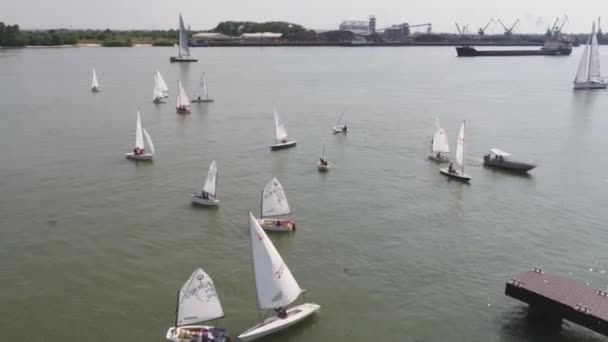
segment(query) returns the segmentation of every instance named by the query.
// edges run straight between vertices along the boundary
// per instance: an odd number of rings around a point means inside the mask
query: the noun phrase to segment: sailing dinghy
[[[178,91],[176,103],[176,112],[179,114],[190,114],[191,112],[189,108],[190,104],[188,97],[180,81],[177,82],[178,90]]]
[[[139,108],[137,112],[136,130],[136,134],[135,147],[133,151],[125,154],[126,158],[128,159],[140,161],[147,161],[152,160],[155,153],[154,147],[150,136],[147,131],[143,127],[141,121],[141,116]],[[148,146],[151,152],[146,152],[144,140],[144,135]]]
[[[464,166],[465,144],[465,137],[464,133],[465,125],[465,121],[463,121],[460,130],[457,143],[456,156],[456,164],[457,168],[453,168],[452,163],[450,163],[449,168],[440,168],[440,173],[452,179],[467,182],[472,178],[470,176],[464,173]]]
[[[196,103],[200,103],[211,102],[215,101],[213,99],[209,97],[208,89],[205,77],[205,76],[204,72],[202,75],[199,93],[197,97],[190,102]]]
[[[290,307],[304,291],[300,287],[282,258],[266,234],[261,228],[254,216],[249,211],[250,239],[256,287],[258,310],[274,310],[275,314],[267,318],[238,336],[242,341],[250,341],[277,332],[295,324],[314,314],[320,309],[320,305],[312,303],[306,303],[296,306]]]
[[[197,62],[197,59],[191,57],[189,49],[189,40],[188,33],[185,27],[182,17],[180,12],[179,17],[179,36],[178,53],[178,57],[170,57],[170,62]]]
[[[280,182],[275,177],[266,185],[262,192],[260,218],[258,221],[264,230],[286,232],[295,231],[296,225],[294,221],[289,219],[282,219],[278,217],[291,214],[291,210],[284,190]]]
[[[325,141],[323,144],[323,154],[318,163],[317,162],[318,170],[321,172],[326,172],[330,170],[331,164],[326,158],[325,147]]]
[[[336,134],[342,133],[346,134],[348,131],[349,130],[346,124],[342,122],[343,117],[345,113],[346,112],[342,112],[341,116],[340,116],[336,126],[333,127],[333,133]]]
[[[600,70],[600,59],[598,43],[595,24],[595,21],[592,26],[592,30],[582,56],[573,85],[575,90],[598,89],[604,89],[608,86],[601,77]]]
[[[287,131],[284,122],[280,118],[278,113],[276,109],[274,109],[275,133],[275,144],[270,146],[271,150],[276,150],[290,148],[296,146],[296,141],[289,141]]]
[[[209,168],[207,176],[205,180],[201,194],[192,194],[192,203],[201,205],[206,206],[217,206],[220,202],[217,198],[217,184],[218,168],[215,159],[211,164]]]
[[[93,68],[92,71],[92,76],[91,91],[97,93],[95,92],[100,92],[100,88],[95,68]]]
[[[164,103],[166,103],[165,96],[162,90],[162,88],[157,75],[155,73],[154,78],[153,99],[153,103],[159,104]]]
[[[436,119],[436,130],[434,134],[433,138],[431,142],[431,151],[428,156],[428,158],[434,161],[441,162],[449,162],[449,157],[448,155],[450,151],[447,136],[444,129],[440,127],[439,121],[440,120]]]
[[[163,77],[159,71],[158,69],[156,72],[156,77],[163,96],[163,98],[168,98],[168,87]]]
[[[219,328],[209,325],[203,325],[202,323],[215,320],[224,317],[224,313],[212,279],[202,268],[197,268],[177,293],[176,314],[174,326],[169,328],[166,334],[166,339],[175,342],[207,341],[222,342],[230,340],[227,334],[227,330],[223,328]]]

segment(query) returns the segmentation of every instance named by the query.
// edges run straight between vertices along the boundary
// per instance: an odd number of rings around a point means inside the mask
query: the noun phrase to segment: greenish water
[[[214,278],[227,317],[220,321],[234,337],[258,321],[248,239],[247,210],[258,214],[260,189],[275,175],[285,187],[299,229],[295,234],[270,236],[310,300],[323,305],[319,316],[266,341],[601,341],[602,337],[567,323],[557,336],[525,321],[526,307],[503,295],[505,281],[534,265],[606,288],[607,197],[608,91],[574,93],[570,87],[582,49],[565,58],[538,57],[457,59],[452,48],[194,48],[198,64],[168,64],[173,48],[0,49],[0,328],[6,340],[47,341],[161,341],[173,318],[175,292],[196,267],[201,266]],[[469,186],[446,180],[426,158],[436,115],[446,129],[453,149],[461,120],[467,119],[467,171],[473,178]],[[494,146],[541,165],[527,177],[515,176],[482,168],[481,155]],[[179,77],[191,95],[204,70],[215,103],[192,106],[192,115],[182,117],[174,114],[175,84]],[[216,211],[190,207],[190,193],[197,191],[211,159],[219,162],[219,196],[222,202]],[[137,107],[158,151],[153,164],[138,164],[125,160],[123,154],[132,150]],[[299,142],[296,148],[276,153],[268,149],[273,140],[272,107],[276,105],[287,123],[290,135]],[[154,70],[160,69],[170,87],[169,104],[157,106],[151,103]],[[321,175],[315,168],[325,138],[332,171]],[[331,128],[344,108],[351,133],[332,137]],[[103,92],[93,95],[89,90],[91,66],[96,68]],[[602,49],[604,65],[608,65],[608,50]]]

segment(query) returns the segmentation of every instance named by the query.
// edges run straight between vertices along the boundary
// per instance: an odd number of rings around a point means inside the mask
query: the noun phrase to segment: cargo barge
[[[469,46],[464,46],[456,47],[457,55],[460,57],[492,56],[569,56],[572,52],[572,44],[560,41],[551,41],[545,43],[541,49],[537,50],[526,49],[522,50],[486,50],[480,51],[473,47]]]

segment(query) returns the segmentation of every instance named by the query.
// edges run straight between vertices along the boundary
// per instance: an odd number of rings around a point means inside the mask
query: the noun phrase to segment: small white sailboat
[[[295,231],[296,227],[295,221],[288,219],[282,219],[278,217],[291,214],[291,210],[284,190],[280,182],[275,177],[267,183],[262,192],[261,203],[261,210],[259,223],[265,230],[285,232]]]
[[[583,52],[579,65],[575,79],[573,82],[573,86],[575,90],[595,89],[605,89],[607,85],[602,78],[600,72],[600,59],[598,43],[595,24],[595,21],[592,27],[592,31]]]
[[[159,70],[157,70],[156,73],[156,78],[159,84],[163,97],[164,98],[168,98],[168,87],[164,79]]]
[[[345,113],[346,112],[342,112],[341,116],[340,116],[338,121],[336,125],[332,129],[334,134],[342,133],[346,134],[348,131],[349,130],[346,124],[342,122],[343,117]]]
[[[254,216],[249,211],[250,238],[257,297],[258,310],[274,310],[275,314],[263,320],[258,324],[239,335],[238,338],[244,341],[250,341],[277,332],[295,324],[314,314],[320,309],[320,305],[312,303],[306,303],[288,308],[289,305],[293,304],[304,291],[300,287],[282,258],[266,234],[261,228]]]
[[[275,132],[275,144],[270,146],[271,150],[276,150],[290,148],[296,146],[296,141],[289,141],[287,131],[284,122],[280,118],[276,108],[274,110]]]
[[[452,167],[452,163],[446,168],[441,168],[440,173],[450,178],[466,182],[468,182],[471,178],[470,176],[464,173],[464,167],[465,145],[465,137],[464,133],[465,125],[465,121],[463,121],[460,130],[457,143],[456,156],[456,163],[457,167],[456,169]]]
[[[153,103],[159,104],[164,103],[166,103],[165,97],[160,84],[159,81],[158,77],[155,73],[154,78],[153,99]]]
[[[192,194],[192,203],[201,205],[206,206],[217,206],[220,202],[217,198],[217,189],[218,167],[215,159],[211,164],[209,168],[207,176],[205,180],[201,194]]]
[[[136,134],[135,147],[133,151],[125,154],[127,159],[142,161],[147,161],[152,160],[155,153],[155,149],[150,136],[146,130],[142,126],[140,110],[138,109],[137,113],[136,130]],[[144,141],[144,135],[148,146],[151,152],[146,152],[146,147]]]
[[[448,139],[446,133],[444,129],[440,127],[439,121],[436,117],[436,130],[434,134],[433,138],[431,142],[431,150],[428,156],[428,158],[434,161],[441,162],[449,162],[449,157],[448,155],[450,151],[449,146]]]
[[[216,320],[225,316],[217,293],[212,278],[201,268],[197,268],[177,293],[176,314],[174,326],[170,327],[166,334],[166,339],[175,342],[207,341],[222,342],[227,341],[227,330],[209,325],[203,325],[202,323]]]
[[[96,72],[95,68],[92,69],[92,74],[91,91],[94,92],[100,92],[100,88]]]
[[[322,172],[326,172],[330,170],[331,166],[331,162],[329,162],[326,158],[326,151],[325,146],[325,142],[324,140],[323,147],[323,152],[322,159],[321,157],[317,164],[318,168],[318,170]]]
[[[178,53],[178,57],[170,57],[170,62],[197,62],[197,59],[191,57],[189,47],[189,40],[188,33],[185,27],[182,17],[180,12],[179,17],[179,36]]]
[[[190,104],[190,102],[186,93],[180,81],[177,82],[178,92],[176,102],[176,112],[179,114],[189,114],[191,113],[189,108]]]
[[[209,94],[206,80],[204,72],[202,75],[200,87],[199,92],[197,97],[190,102],[197,103],[211,102],[215,101],[213,99],[209,97]]]

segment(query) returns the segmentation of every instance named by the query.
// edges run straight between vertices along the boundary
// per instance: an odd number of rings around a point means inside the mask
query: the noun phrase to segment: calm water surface
[[[174,49],[154,48],[0,49],[0,328],[4,340],[54,341],[161,341],[173,318],[175,293],[195,267],[202,266],[214,279],[228,317],[220,322],[235,336],[258,321],[248,239],[247,210],[258,213],[260,189],[275,175],[286,189],[299,228],[296,234],[271,237],[302,287],[308,289],[306,299],[323,305],[317,318],[266,341],[599,341],[601,337],[566,322],[560,335],[553,334],[525,321],[526,307],[504,296],[504,283],[516,273],[538,266],[591,283],[595,287],[608,287],[607,229],[608,149],[608,91],[572,92],[571,84],[582,49],[565,58],[538,57],[457,59],[453,48],[206,48],[192,50],[200,62],[186,65],[167,62]],[[435,117],[439,117],[453,147],[461,120],[467,119],[467,172],[474,178],[469,186],[448,181],[438,173],[437,165],[426,160]],[[482,168],[480,156],[494,146],[541,165],[524,178]],[[192,115],[182,117],[174,114],[175,84],[180,78],[192,95],[204,70],[215,103],[192,106]],[[219,162],[219,195],[223,203],[216,211],[190,207],[190,194],[198,190],[211,160]],[[138,164],[125,160],[123,154],[133,149],[135,118],[137,107],[158,151],[153,164]],[[297,148],[272,154],[268,147],[273,141],[272,106],[279,108]],[[152,105],[152,76],[159,68],[172,92],[167,105]],[[319,174],[316,169],[324,138],[333,168],[329,174]],[[347,136],[331,136],[330,131],[343,109],[351,131]],[[102,93],[89,93],[91,67],[97,67]],[[602,64],[608,67],[608,49],[602,47]]]

